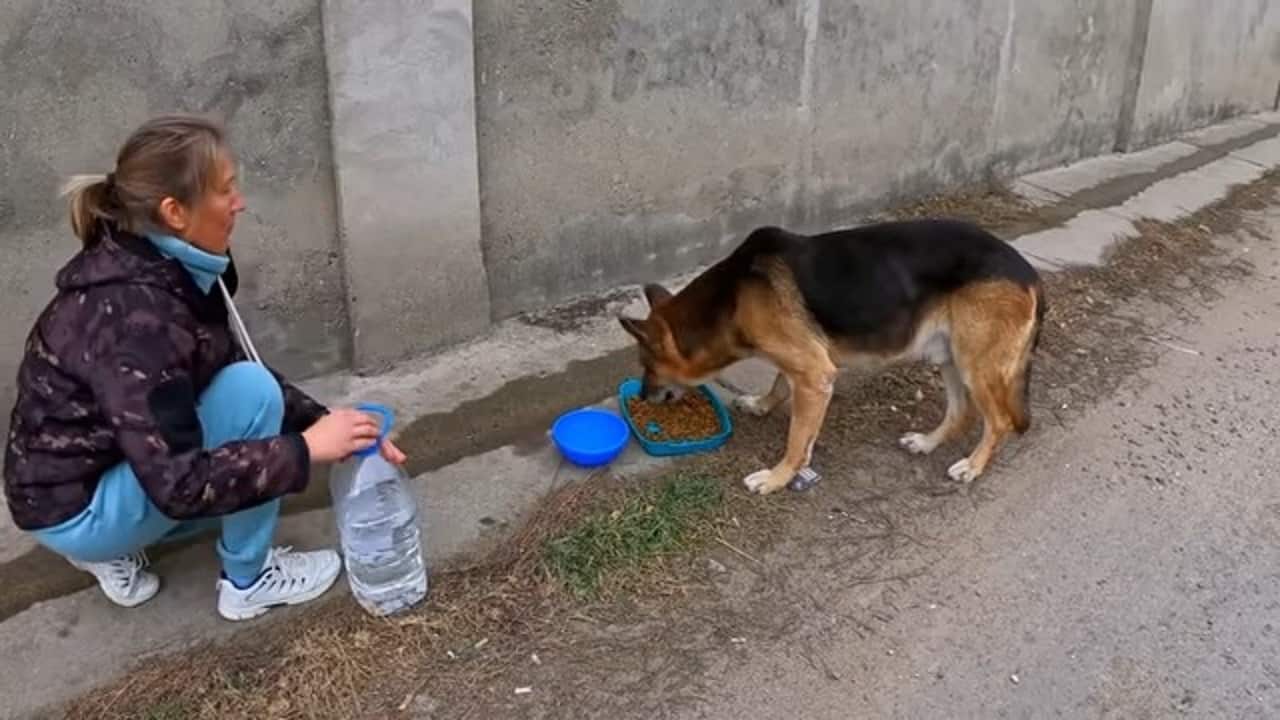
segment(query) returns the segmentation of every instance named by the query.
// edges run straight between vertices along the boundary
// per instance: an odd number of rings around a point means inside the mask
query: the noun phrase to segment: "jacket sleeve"
[[[101,410],[112,425],[118,445],[149,497],[164,514],[178,520],[229,514],[305,488],[309,480],[310,456],[300,434],[285,434],[263,439],[232,441],[207,450],[205,432],[196,408],[198,400],[189,370],[196,346],[192,334],[154,308],[121,300],[117,307],[132,308],[108,328],[94,333],[91,365],[85,373]]]

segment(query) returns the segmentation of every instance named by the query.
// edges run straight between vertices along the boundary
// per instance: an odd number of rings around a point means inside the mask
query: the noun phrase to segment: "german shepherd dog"
[[[637,340],[644,372],[642,395],[648,402],[666,402],[686,388],[707,382],[729,365],[752,356],[768,360],[779,370],[770,391],[761,396],[743,396],[734,401],[737,408],[762,417],[792,395],[793,403],[785,454],[773,468],[752,473],[742,481],[750,491],[766,495],[784,487],[800,469],[807,467],[832,396],[838,367],[870,371],[903,361],[926,361],[941,367],[948,401],[944,419],[932,432],[903,434],[898,444],[912,453],[926,454],[969,429],[974,405],[984,422],[981,440],[969,455],[952,464],[947,473],[954,481],[969,482],[981,476],[1010,430],[1025,433],[1030,422],[1027,396],[1031,362],[1045,311],[1042,283],[1035,269],[1009,244],[971,223],[947,220],[912,220],[880,223],[805,237],[773,226],[754,230],[738,248],[674,295],[655,283],[643,288],[651,311],[647,318],[619,317],[622,327]]]

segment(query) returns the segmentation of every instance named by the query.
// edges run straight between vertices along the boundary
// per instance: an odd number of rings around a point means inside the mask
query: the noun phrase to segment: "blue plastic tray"
[[[672,456],[704,452],[716,449],[723,445],[732,434],[732,421],[729,413],[723,404],[711,389],[705,385],[697,388],[710,402],[719,420],[720,431],[711,437],[699,440],[677,441],[656,441],[649,438],[637,427],[629,412],[628,399],[639,395],[642,383],[638,378],[628,378],[619,385],[618,392],[621,413],[632,433],[646,453],[655,456]]]

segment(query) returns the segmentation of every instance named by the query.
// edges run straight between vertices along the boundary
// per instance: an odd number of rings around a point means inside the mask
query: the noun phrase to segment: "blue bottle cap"
[[[377,440],[367,448],[353,452],[356,457],[368,457],[378,453],[383,441],[391,429],[394,423],[394,414],[390,409],[382,405],[370,403],[361,403],[356,405],[356,410],[379,416],[382,422]]]

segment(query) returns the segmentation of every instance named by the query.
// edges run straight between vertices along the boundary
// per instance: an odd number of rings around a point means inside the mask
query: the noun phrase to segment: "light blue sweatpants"
[[[142,550],[149,546],[221,525],[221,536],[216,547],[226,576],[242,588],[253,583],[263,568],[276,528],[281,505],[278,499],[223,517],[180,522],[164,515],[147,496],[133,470],[125,462],[105,472],[89,505],[78,515],[54,527],[33,532],[37,540],[57,553],[84,562],[102,562]],[[203,428],[205,449],[211,449],[232,441],[270,437],[281,433],[285,405],[279,384],[263,366],[243,361],[226,367],[217,375],[199,399],[197,413]]]

